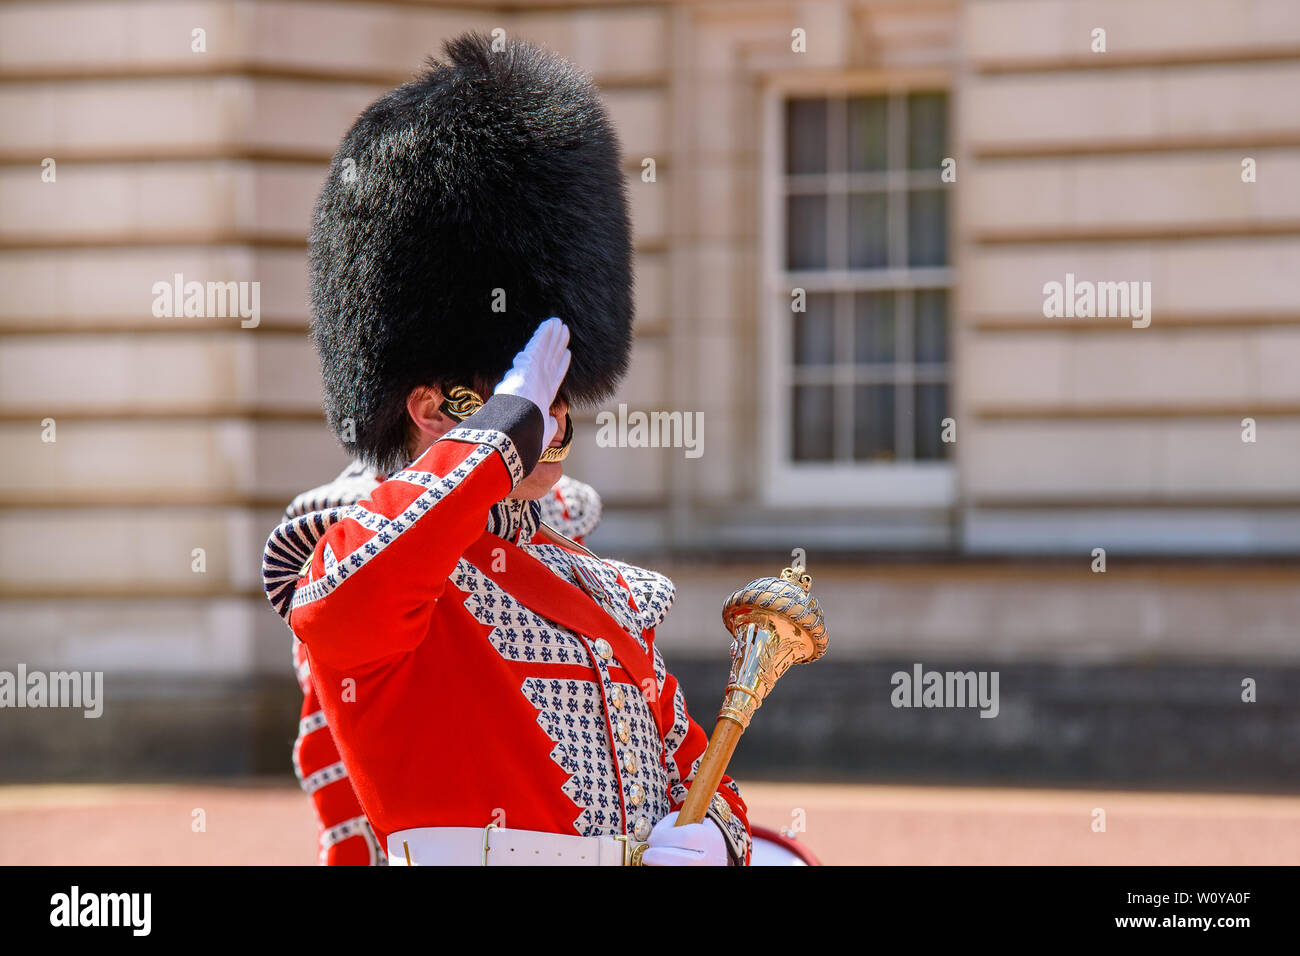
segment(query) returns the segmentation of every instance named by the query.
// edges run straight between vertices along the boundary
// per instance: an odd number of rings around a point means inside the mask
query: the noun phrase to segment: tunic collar
[[[486,530],[516,545],[522,545],[528,543],[537,531],[540,521],[540,505],[538,501],[515,499],[506,499],[491,507]]]

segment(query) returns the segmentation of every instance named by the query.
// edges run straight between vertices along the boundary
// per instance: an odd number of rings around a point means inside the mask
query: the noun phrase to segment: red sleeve
[[[293,765],[301,786],[310,799],[318,821],[318,851],[320,865],[357,866],[382,865],[386,862],[386,855],[362,809],[313,687],[309,684],[305,690],[298,735],[293,748]],[[304,652],[301,667],[308,667]]]
[[[413,649],[427,635],[432,611],[461,555],[484,531],[491,507],[503,499],[534,467],[541,450],[542,420],[540,409],[526,398],[495,396],[460,426],[447,433],[407,468],[380,484],[369,497],[348,508],[317,542],[310,563],[295,590],[288,624],[317,658],[335,667],[350,667]]]

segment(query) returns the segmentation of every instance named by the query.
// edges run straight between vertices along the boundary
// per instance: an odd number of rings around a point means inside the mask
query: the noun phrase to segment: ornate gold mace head
[[[722,615],[724,625],[732,635],[730,676],[719,718],[729,718],[745,728],[778,679],[794,664],[811,662],[824,654],[829,643],[820,605],[810,594],[812,579],[808,573],[788,567],[777,577],[763,577],[752,581],[732,594],[724,603]]]
[[[714,801],[726,801],[717,791],[731,757],[752,717],[776,682],[793,664],[813,661],[824,654],[828,641],[820,605],[809,593],[813,578],[801,569],[785,568],[779,577],[760,577],[734,592],[723,605],[723,622],[732,636],[730,677],[718,719],[677,818],[677,827],[700,822]]]

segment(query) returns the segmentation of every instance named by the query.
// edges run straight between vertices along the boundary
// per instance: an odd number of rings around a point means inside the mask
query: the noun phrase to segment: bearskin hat
[[[572,361],[560,394],[577,406],[607,399],[628,366],[633,311],[631,234],[618,140],[590,80],[566,59],[526,43],[513,40],[494,52],[491,38],[470,32],[445,43],[445,60],[430,59],[425,73],[381,97],[364,112],[342,140],[316,206],[310,243],[311,337],[320,357],[328,424],[352,454],[388,473],[407,464],[407,396],[415,386],[497,382],[541,321],[557,315],[570,327]]]

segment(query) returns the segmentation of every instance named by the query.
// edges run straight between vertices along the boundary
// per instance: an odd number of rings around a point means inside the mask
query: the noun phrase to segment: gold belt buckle
[[[640,866],[644,865],[641,860],[642,856],[649,845],[644,843],[639,843],[634,846],[630,843],[628,836],[625,834],[616,836],[615,839],[622,843],[623,847],[623,866]]]

